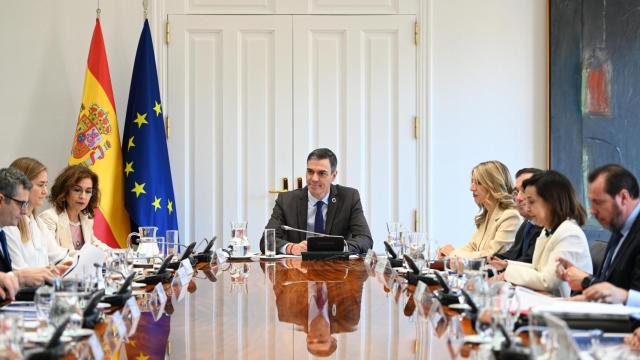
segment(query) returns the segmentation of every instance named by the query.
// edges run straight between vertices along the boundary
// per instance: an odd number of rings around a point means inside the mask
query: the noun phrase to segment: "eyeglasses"
[[[3,194],[5,197],[16,202],[20,207],[22,209],[27,209],[29,202],[28,200],[25,201],[19,200],[5,194]]]

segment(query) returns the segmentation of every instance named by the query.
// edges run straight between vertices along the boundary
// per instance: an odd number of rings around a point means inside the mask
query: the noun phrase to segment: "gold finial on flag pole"
[[[149,1],[147,0],[143,0],[144,17],[146,20],[148,17],[148,7]]]
[[[99,19],[100,17],[101,12],[100,5],[100,0],[97,0],[97,1],[96,18]]]

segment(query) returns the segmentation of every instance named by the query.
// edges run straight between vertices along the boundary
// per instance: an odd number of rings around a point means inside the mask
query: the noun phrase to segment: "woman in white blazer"
[[[570,295],[569,285],[556,276],[557,257],[562,257],[572,262],[585,271],[592,273],[592,263],[589,248],[586,237],[580,226],[585,223],[586,215],[584,208],[578,201],[574,190],[569,180],[564,175],[552,170],[539,174],[535,175],[523,182],[531,219],[535,223],[540,225],[544,228],[537,240],[531,264],[515,261],[508,261],[505,269],[497,269],[504,272],[498,277],[509,282],[536,290],[546,291],[554,295],[566,297]]]
[[[100,199],[98,176],[90,169],[81,165],[71,165],[64,169],[57,177],[51,189],[49,200],[54,206],[39,215],[39,220],[41,220],[60,246],[70,250],[80,250],[85,243],[89,242],[105,251],[111,249],[95,236],[93,230],[94,209],[98,206]]]
[[[36,159],[24,157],[15,160],[10,166],[23,172],[33,185],[30,191],[27,211],[27,215],[22,216],[17,226],[4,227],[9,251],[12,262],[12,268],[18,270],[33,267],[40,267],[55,266],[56,273],[61,274],[65,272],[72,261],[67,257],[69,250],[59,246],[48,232],[43,224],[34,217],[35,210],[44,204],[47,194],[48,175],[46,167]]]
[[[502,163],[498,161],[488,161],[479,164],[472,169],[470,190],[476,203],[481,211],[475,218],[476,230],[472,236],[470,242],[464,246],[454,249],[452,245],[446,245],[439,250],[440,256],[452,256],[468,258],[475,258],[487,256],[508,250],[514,242],[516,232],[520,225],[522,220],[517,210],[515,201],[513,197],[513,185],[508,168]]]

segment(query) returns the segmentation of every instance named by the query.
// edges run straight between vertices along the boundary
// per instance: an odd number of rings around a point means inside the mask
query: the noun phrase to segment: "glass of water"
[[[422,271],[426,261],[425,256],[425,252],[427,240],[427,237],[425,233],[417,232],[410,232],[405,234],[406,246],[408,255],[412,258],[420,270]]]
[[[265,256],[268,257],[275,257],[276,253],[276,244],[275,229],[265,229],[264,232],[264,236]]]
[[[397,255],[401,257],[404,253],[404,244],[403,231],[402,224],[398,222],[387,222],[387,227],[388,233],[387,240]]]
[[[38,322],[38,328],[37,332],[39,337],[43,338],[47,338],[50,334],[48,323],[51,306],[52,304],[54,290],[55,289],[51,286],[44,285],[37,289],[34,296],[34,302],[36,309],[36,315]]]

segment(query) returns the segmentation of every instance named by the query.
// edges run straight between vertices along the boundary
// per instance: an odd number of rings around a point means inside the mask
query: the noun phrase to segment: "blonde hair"
[[[504,210],[517,207],[513,195],[513,191],[514,187],[509,170],[504,164],[496,160],[493,160],[480,163],[472,169],[471,176],[472,180],[478,184],[483,186],[487,189],[490,199],[496,202],[497,207]],[[475,218],[475,223],[478,228],[485,220],[488,215],[488,211],[483,204],[479,204],[480,212]]]
[[[37,160],[33,158],[27,157],[22,157],[13,161],[9,166],[23,172],[30,181],[33,181],[38,175],[47,170],[46,166]],[[18,223],[18,227],[20,234],[22,243],[27,243],[31,236],[26,216],[22,216]],[[33,208],[31,213],[35,212],[35,208]]]

